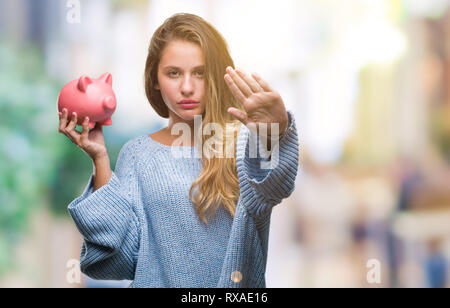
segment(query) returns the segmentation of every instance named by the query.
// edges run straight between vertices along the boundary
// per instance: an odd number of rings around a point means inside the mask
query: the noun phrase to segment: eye
[[[173,71],[169,71],[168,74],[170,77],[176,77],[178,73],[179,72]]]
[[[197,76],[203,77],[204,73],[203,71],[198,71],[196,72]]]

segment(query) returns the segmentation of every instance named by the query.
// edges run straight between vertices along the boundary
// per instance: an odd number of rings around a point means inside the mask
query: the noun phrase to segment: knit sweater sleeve
[[[133,280],[137,261],[140,237],[140,225],[136,209],[137,184],[134,165],[135,153],[133,142],[129,141],[122,148],[117,159],[116,166],[108,183],[94,191],[92,174],[87,185],[82,194],[68,205],[68,210],[84,240],[81,250],[80,263],[81,271],[90,277],[95,279],[118,280]]]
[[[270,152],[265,150],[256,133],[243,126],[239,134],[237,146],[237,168],[241,192],[241,197],[245,206],[250,213],[255,216],[259,216],[265,213],[284,199],[290,196],[294,189],[295,185],[295,179],[298,171],[299,155],[297,130],[294,118],[292,112],[288,110],[288,126],[280,141],[274,146]],[[250,144],[256,144],[257,151],[257,155],[250,153]]]

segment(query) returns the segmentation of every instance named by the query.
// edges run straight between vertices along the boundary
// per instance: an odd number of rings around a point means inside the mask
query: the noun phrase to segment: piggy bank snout
[[[105,96],[103,99],[103,108],[106,110],[110,111],[114,110],[116,106],[116,102],[114,97],[109,95],[110,96]]]

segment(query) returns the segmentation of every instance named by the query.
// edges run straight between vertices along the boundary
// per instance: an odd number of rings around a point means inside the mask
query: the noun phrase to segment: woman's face
[[[203,52],[199,46],[191,42],[180,40],[174,40],[167,45],[162,54],[158,68],[158,83],[154,88],[161,91],[161,95],[169,110],[169,115],[172,119],[176,118],[182,121],[193,121],[195,115],[200,115],[204,112],[205,106],[204,96],[205,92],[204,69],[204,63]],[[183,100],[191,100],[197,102],[193,104],[183,103]]]

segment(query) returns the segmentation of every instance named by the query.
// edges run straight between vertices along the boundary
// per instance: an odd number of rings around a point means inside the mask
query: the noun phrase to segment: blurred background
[[[143,76],[147,49],[152,34],[165,19],[178,11],[200,15],[215,26],[227,40],[236,66],[248,72],[259,72],[282,96],[287,108],[295,114],[300,143],[301,157],[295,192],[273,210],[266,277],[267,287],[450,287],[448,263],[450,259],[450,0],[244,0],[78,0],[0,0],[0,287],[127,287],[129,282],[94,281],[76,272],[82,240],[67,211],[67,205],[82,192],[92,172],[91,160],[64,136],[58,133],[57,95],[64,84],[85,74],[96,78],[105,72],[111,72],[118,103],[112,126],[103,127],[113,169],[120,148],[128,139],[157,131],[168,123],[153,111],[145,97]]]

